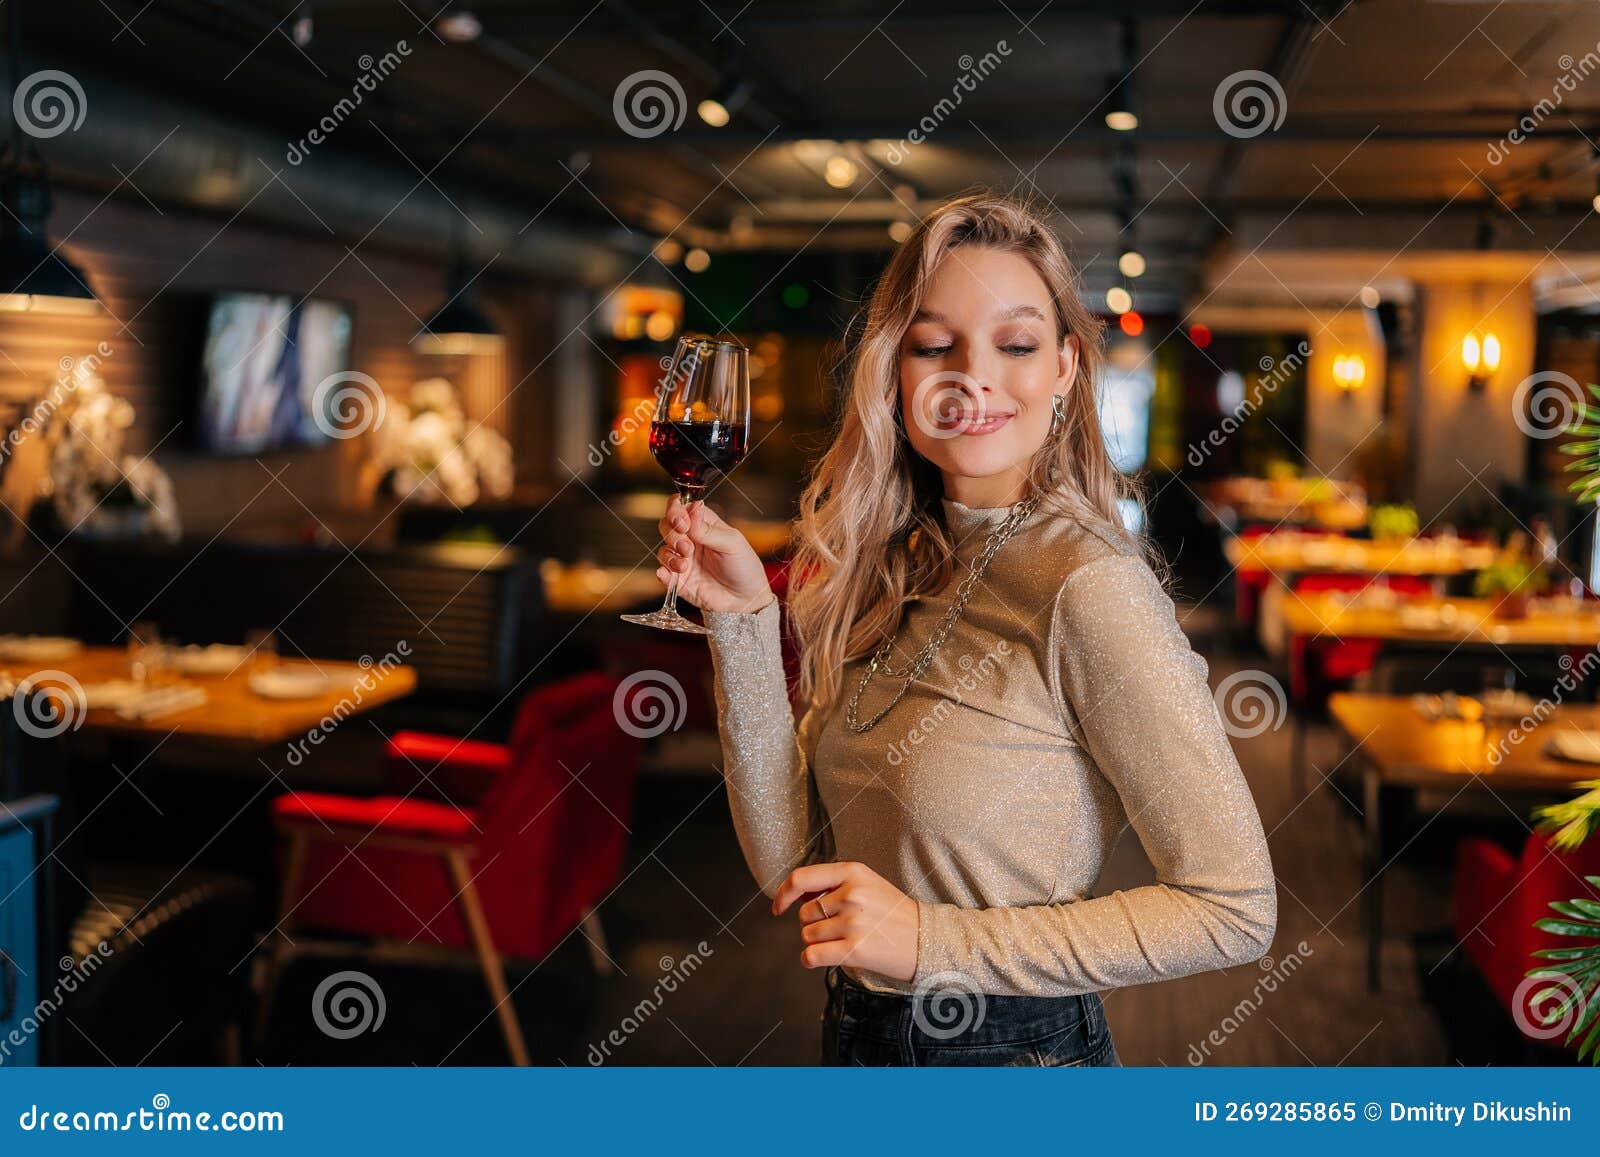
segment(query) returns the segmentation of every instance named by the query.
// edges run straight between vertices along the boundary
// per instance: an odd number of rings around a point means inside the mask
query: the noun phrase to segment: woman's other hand
[[[742,534],[702,501],[687,505],[675,494],[658,526],[664,543],[658,552],[659,567],[656,574],[665,585],[677,578],[679,595],[704,611],[750,613],[763,608],[774,599],[760,558]]]
[[[853,861],[803,866],[790,873],[773,898],[772,911],[779,916],[802,897],[810,896],[798,909],[804,948],[801,953],[802,964],[809,969],[848,964],[906,983],[914,979],[918,954],[919,909],[917,903],[865,865]]]

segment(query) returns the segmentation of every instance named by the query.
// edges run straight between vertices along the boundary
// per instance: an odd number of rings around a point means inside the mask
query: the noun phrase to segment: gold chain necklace
[[[998,552],[1019,529],[1040,503],[1040,495],[1035,494],[1013,505],[1004,520],[988,537],[982,550],[970,563],[968,573],[959,586],[951,606],[928,641],[903,671],[892,671],[887,661],[899,634],[898,627],[872,657],[846,710],[846,721],[852,732],[861,734],[873,727],[899,702],[914,681],[924,673],[953,628],[963,615],[965,607]],[[881,670],[890,677],[900,677],[902,682],[886,706],[863,723],[858,718],[859,703],[873,676]]]

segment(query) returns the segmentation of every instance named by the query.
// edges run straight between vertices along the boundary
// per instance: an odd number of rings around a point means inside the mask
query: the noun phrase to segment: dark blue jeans
[[[828,1001],[823,1020],[823,1064],[875,1066],[1119,1066],[1099,994],[1058,997],[994,996],[952,988],[921,995],[898,995],[872,992],[850,980],[838,967],[827,971]]]

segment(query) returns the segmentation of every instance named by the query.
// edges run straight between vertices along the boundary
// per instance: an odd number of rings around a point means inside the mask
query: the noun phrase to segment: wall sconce
[[[1363,385],[1366,378],[1366,363],[1360,354],[1342,354],[1335,357],[1331,372],[1334,381],[1347,397]]]
[[[1469,333],[1463,337],[1461,352],[1462,362],[1468,374],[1468,385],[1471,390],[1481,392],[1487,385],[1490,378],[1498,369],[1501,359],[1501,343],[1494,333],[1486,333],[1480,338],[1476,333]]]

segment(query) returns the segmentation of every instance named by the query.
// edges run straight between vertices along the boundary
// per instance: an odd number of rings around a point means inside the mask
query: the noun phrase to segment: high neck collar
[[[986,532],[1001,524],[1011,510],[1011,506],[985,507],[971,507],[947,498],[941,499],[946,524],[958,541]]]

